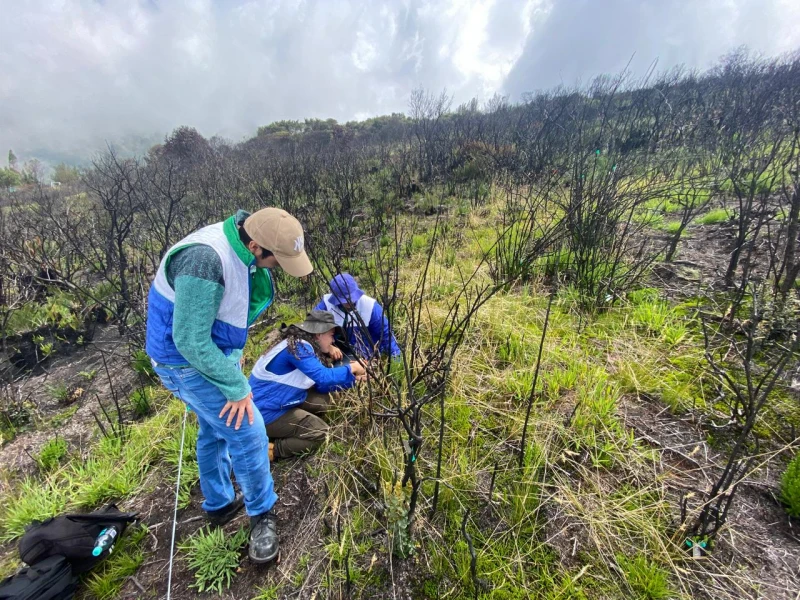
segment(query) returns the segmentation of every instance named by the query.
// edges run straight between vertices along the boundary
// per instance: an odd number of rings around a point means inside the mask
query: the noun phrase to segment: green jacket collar
[[[223,222],[223,230],[227,240],[243,263],[248,266],[254,263],[255,257],[242,242],[239,236],[238,228],[251,213],[239,209],[236,214],[230,217]]]
[[[250,292],[248,316],[248,325],[252,324],[265,309],[273,302],[275,295],[274,283],[269,269],[255,267],[255,257],[240,240],[238,228],[250,214],[240,209],[237,213],[223,222],[223,230],[227,240],[243,263],[250,268]]]

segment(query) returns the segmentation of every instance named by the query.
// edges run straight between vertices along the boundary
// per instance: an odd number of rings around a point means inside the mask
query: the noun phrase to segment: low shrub
[[[788,466],[782,477],[781,484],[781,498],[785,505],[789,515],[793,517],[800,517],[800,453],[798,453]]]

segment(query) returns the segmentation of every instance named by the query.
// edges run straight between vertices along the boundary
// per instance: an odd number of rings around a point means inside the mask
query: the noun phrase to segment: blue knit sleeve
[[[297,358],[289,353],[289,361],[298,369],[315,382],[316,389],[322,393],[326,393],[351,388],[355,383],[355,378],[349,366],[335,367],[327,367],[319,360],[310,346],[300,342],[297,347]]]

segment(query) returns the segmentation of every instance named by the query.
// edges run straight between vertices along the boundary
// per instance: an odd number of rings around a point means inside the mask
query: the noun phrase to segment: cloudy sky
[[[476,96],[483,101],[498,93],[517,99],[526,91],[589,80],[597,74],[621,71],[632,57],[631,70],[642,74],[656,58],[660,69],[680,64],[707,69],[722,55],[742,44],[768,56],[800,48],[800,2],[793,0],[459,0],[435,1],[393,0],[39,0],[0,0],[0,157],[11,147],[20,156],[47,151],[81,154],[127,136],[160,136],[179,125],[192,125],[208,136],[218,134],[237,141],[261,125],[283,118],[332,117],[341,121],[406,110],[410,91],[417,86],[453,94],[455,105]]]

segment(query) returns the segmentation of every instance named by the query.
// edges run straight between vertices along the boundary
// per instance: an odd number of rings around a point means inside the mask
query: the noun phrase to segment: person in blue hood
[[[351,388],[358,381],[366,379],[366,372],[363,365],[356,361],[337,367],[331,367],[333,362],[342,359],[342,352],[334,346],[334,332],[337,327],[332,314],[325,311],[312,310],[303,323],[283,328],[281,341],[258,359],[248,380],[253,393],[253,401],[263,417],[269,439],[270,459],[291,457],[313,450],[324,441],[328,427],[321,417],[330,407],[330,392]]]
[[[328,282],[333,293],[326,294],[320,302],[315,306],[315,310],[325,310],[332,314],[337,325],[343,328],[348,342],[357,355],[368,361],[379,353],[397,358],[401,352],[382,307],[375,299],[367,295],[361,290],[353,276],[348,273],[341,273]]]

